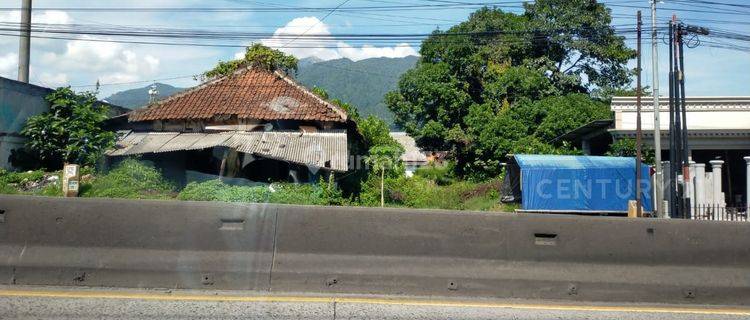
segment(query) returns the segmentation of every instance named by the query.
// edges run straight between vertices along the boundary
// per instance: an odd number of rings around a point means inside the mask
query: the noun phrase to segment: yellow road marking
[[[32,290],[0,290],[0,297],[28,297],[61,298],[108,299],[126,299],[172,301],[214,301],[237,302],[265,302],[288,303],[345,303],[418,306],[454,307],[497,308],[566,311],[613,312],[667,313],[688,314],[725,315],[733,315],[750,316],[750,309],[718,307],[717,308],[707,307],[703,308],[674,306],[599,306],[552,304],[495,303],[491,302],[476,302],[441,300],[431,300],[387,298],[345,297],[267,296],[204,295],[196,294],[162,293],[142,293],[107,291],[74,291]]]

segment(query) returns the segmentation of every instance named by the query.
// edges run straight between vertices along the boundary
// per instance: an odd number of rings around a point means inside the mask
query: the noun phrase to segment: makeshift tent
[[[508,164],[504,184],[501,191],[503,202],[521,202],[523,210],[540,211],[563,211],[567,212],[586,211],[611,212],[627,212],[628,201],[635,199],[635,185],[636,181],[635,158],[626,157],[548,155],[514,155]],[[645,211],[652,211],[650,167],[644,164],[642,168],[642,200]]]

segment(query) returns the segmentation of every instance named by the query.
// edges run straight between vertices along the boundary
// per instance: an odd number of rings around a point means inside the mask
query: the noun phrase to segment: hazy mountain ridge
[[[311,88],[315,86],[325,89],[330,96],[355,105],[362,116],[375,115],[384,119],[391,126],[393,122],[393,115],[383,102],[383,98],[386,93],[397,88],[398,80],[402,74],[413,67],[419,59],[415,55],[401,58],[375,58],[353,61],[345,58],[314,63],[301,63],[297,75],[297,80],[306,86]]]
[[[104,99],[109,103],[132,109],[142,107],[148,104],[150,97],[148,93],[151,85],[145,87],[127,90],[115,93]],[[161,83],[156,83],[156,87],[159,93],[156,98],[160,100],[185,90],[185,88],[180,88]]]

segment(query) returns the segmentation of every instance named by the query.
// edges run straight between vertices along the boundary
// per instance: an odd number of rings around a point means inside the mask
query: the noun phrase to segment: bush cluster
[[[269,185],[249,186],[237,186],[226,184],[218,179],[201,182],[190,182],[176,197],[181,200],[204,201],[245,202],[290,204],[309,205],[344,205],[350,203],[330,181],[322,180],[317,184],[274,183]]]
[[[81,185],[80,195],[86,197],[124,198],[139,199],[166,199],[172,197],[175,189],[174,184],[166,180],[162,175],[160,171],[150,164],[133,159],[125,159],[108,173],[94,179],[90,185]]]

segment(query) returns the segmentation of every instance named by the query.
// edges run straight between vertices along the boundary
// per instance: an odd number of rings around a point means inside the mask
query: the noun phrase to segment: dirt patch
[[[501,186],[502,181],[498,179],[492,181],[484,183],[478,185],[474,188],[461,193],[461,200],[465,201],[472,198],[485,196],[490,192],[494,190],[499,190]]]

